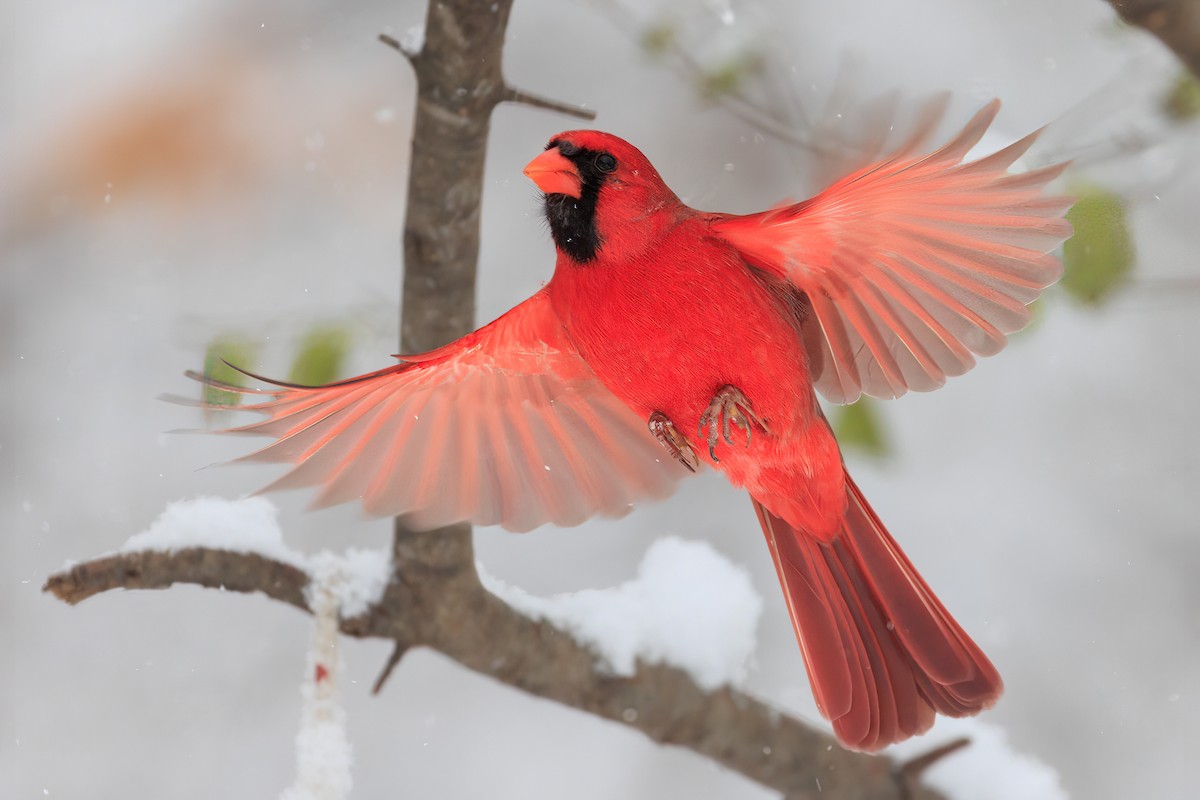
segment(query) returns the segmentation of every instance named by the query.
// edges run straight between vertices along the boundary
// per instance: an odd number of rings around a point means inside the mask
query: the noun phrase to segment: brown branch
[[[1125,22],[1142,28],[1160,39],[1186,66],[1196,77],[1200,79],[1200,0],[1109,0],[1111,6]]]
[[[378,695],[381,691],[397,665],[398,665],[409,648],[400,642],[396,641],[393,650],[375,682],[372,687],[371,692],[374,695]]]
[[[258,555],[203,548],[189,548],[170,553],[150,551],[119,553],[76,564],[49,577],[42,588],[68,604],[75,605],[97,594],[114,589],[166,589],[177,583],[188,583],[213,588],[248,593],[257,591],[311,613],[304,595],[310,577],[300,568]]]
[[[434,648],[465,666],[514,687],[637,729],[655,742],[686,747],[791,798],[905,798],[936,800],[938,795],[920,787],[906,788],[913,775],[889,759],[845,751],[831,738],[735,689],[701,690],[687,673],[670,667],[639,663],[633,677],[608,675],[593,652],[554,625],[526,617],[484,590],[473,568],[458,563],[452,547],[425,563],[408,562],[402,578],[390,584],[383,599],[362,616],[341,620],[341,632],[356,637],[379,637],[397,642],[400,653],[415,645]],[[298,568],[257,555],[194,548],[175,552],[135,552],[115,554],[74,566],[50,577],[44,589],[73,604],[110,589],[157,589],[184,582],[242,592],[258,591],[311,613],[304,595],[310,577]]]
[[[395,50],[405,57],[409,62],[414,64],[419,54],[411,51],[396,39],[388,34],[381,34],[377,37],[379,41]]]
[[[506,87],[504,98],[507,101],[526,105],[532,107],[555,111],[567,115],[590,121],[595,119],[596,112],[581,106],[565,103],[530,93],[511,87]]]
[[[919,787],[910,793],[891,759],[846,752],[831,738],[729,687],[706,693],[684,671],[641,663],[631,678],[608,674],[593,653],[557,627],[519,614],[483,588],[475,570],[470,526],[458,525],[436,531],[410,532],[397,522],[393,543],[392,577],[381,599],[358,618],[340,620],[345,635],[391,639],[397,645],[376,686],[381,686],[404,652],[417,645],[434,648],[474,670],[526,691],[640,730],[654,741],[688,748],[792,798],[916,798],[934,800],[938,795]],[[401,352],[424,352],[472,330],[483,170],[491,110],[501,101],[514,100],[570,112],[570,107],[509,89],[501,72],[502,45],[512,0],[481,4],[474,0],[437,0],[429,5],[422,51],[410,53],[388,36],[382,41],[403,52],[417,75],[417,99],[404,244],[405,266],[401,337]],[[111,589],[155,589],[183,582],[242,592],[259,592],[307,611],[308,575],[298,568],[257,555],[194,548],[175,552],[132,552],[102,557],[52,575],[44,588],[70,604]]]
[[[902,797],[906,800],[916,797],[915,792],[920,778],[928,769],[940,761],[970,745],[970,739],[963,737],[959,737],[926,753],[911,759],[899,765],[896,774],[902,788]]]

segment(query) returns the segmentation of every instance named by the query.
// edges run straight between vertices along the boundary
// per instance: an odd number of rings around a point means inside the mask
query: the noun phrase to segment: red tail
[[[945,609],[877,518],[851,478],[846,474],[848,505],[841,532],[830,542],[822,542],[776,517],[755,498],[754,504],[774,558],[806,664],[815,698],[822,714],[832,721],[838,740],[852,749],[872,751],[922,732],[932,724],[935,712],[957,717],[972,715],[995,704],[1003,689],[1002,681],[994,666]]]

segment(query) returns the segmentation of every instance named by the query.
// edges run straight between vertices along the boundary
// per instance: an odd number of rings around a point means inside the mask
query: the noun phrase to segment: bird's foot
[[[764,432],[768,432],[765,422],[754,412],[749,400],[739,389],[731,385],[725,385],[716,393],[700,419],[698,430],[699,435],[705,438],[708,444],[710,456],[715,463],[719,460],[715,454],[715,446],[722,437],[727,444],[733,445],[732,426],[736,425],[744,429],[746,436],[746,446],[749,447],[752,439],[752,423],[757,424]]]
[[[670,454],[675,459],[691,472],[696,472],[699,462],[697,457],[691,445],[687,440],[675,427],[672,421],[662,411],[654,411],[648,419],[649,430]]]

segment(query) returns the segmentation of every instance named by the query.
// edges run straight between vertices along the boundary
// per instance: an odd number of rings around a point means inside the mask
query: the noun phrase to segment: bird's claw
[[[691,445],[687,440],[675,427],[672,421],[662,411],[654,411],[648,421],[649,430],[671,455],[675,459],[691,472],[695,473],[699,465],[699,461]]]
[[[715,447],[722,437],[727,444],[733,445],[732,426],[736,425],[745,431],[747,448],[752,440],[752,423],[757,424],[764,432],[768,431],[766,424],[754,411],[748,399],[739,389],[731,385],[725,385],[715,394],[706,410],[701,416],[698,428],[698,434],[706,439],[711,459],[715,462],[719,461],[715,453]]]

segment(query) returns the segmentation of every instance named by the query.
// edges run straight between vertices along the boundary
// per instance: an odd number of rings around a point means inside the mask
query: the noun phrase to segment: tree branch
[[[396,641],[401,652],[412,646],[429,646],[475,671],[522,690],[636,729],[658,743],[686,747],[791,798],[903,798],[935,800],[940,796],[922,787],[907,787],[914,772],[887,759],[845,751],[829,737],[743,693],[727,687],[706,693],[681,669],[639,663],[633,677],[609,675],[594,653],[557,626],[523,616],[480,586],[475,571],[456,564],[452,548],[421,564],[408,563],[402,580],[393,581],[382,600],[361,616],[340,621],[341,632],[359,638],[373,637]],[[111,589],[157,589],[183,583],[248,593],[257,591],[311,613],[305,595],[310,577],[297,567],[253,554],[193,548],[174,552],[134,552],[111,555],[77,565],[51,576],[43,588],[71,605]]]
[[[308,574],[297,567],[259,555],[201,548],[189,548],[173,552],[142,551],[113,554],[77,564],[50,576],[42,588],[70,605],[75,605],[97,594],[114,589],[166,589],[179,582],[244,593],[258,592],[311,613],[304,592],[309,582]]]
[[[1196,77],[1200,79],[1200,0],[1109,0],[1111,6],[1125,22],[1143,28],[1161,40],[1187,67]]]
[[[414,66],[419,54],[408,49],[403,44],[393,37],[387,34],[381,34],[377,37],[379,41],[395,50],[405,57]]]
[[[920,787],[913,789],[891,760],[845,751],[831,738],[729,687],[706,693],[682,670],[640,663],[633,677],[611,676],[593,653],[556,626],[524,616],[485,590],[476,574],[470,526],[460,524],[436,531],[412,532],[397,522],[393,539],[392,576],[381,599],[360,616],[339,621],[345,635],[391,639],[397,646],[377,684],[377,690],[406,650],[418,645],[434,648],[469,668],[520,689],[640,730],[656,742],[686,747],[792,798],[901,798],[935,800],[939,795]],[[411,54],[388,36],[382,40],[403,53],[416,73],[418,89],[405,227],[401,352],[423,352],[457,338],[473,329],[483,167],[492,108],[509,99],[578,115],[591,113],[513,90],[501,73],[502,46],[512,1],[436,0],[429,5],[422,51]],[[194,548],[173,552],[130,552],[102,557],[51,575],[44,588],[72,605],[109,589],[158,589],[182,582],[265,595],[306,611],[309,576],[299,568],[258,555]]]
[[[506,86],[504,100],[529,106],[558,112],[567,115],[590,121],[595,119],[596,112],[581,106],[565,103]]]

